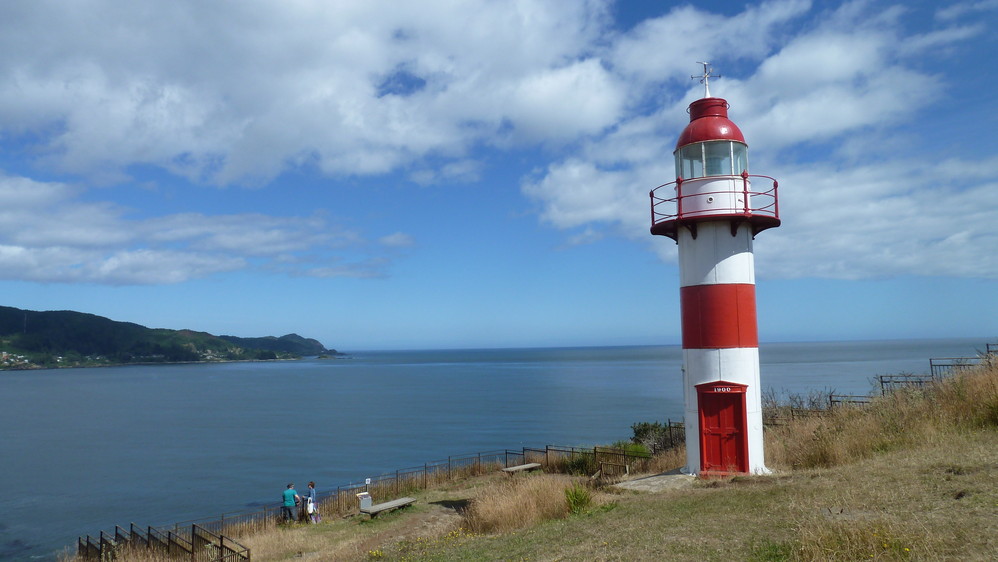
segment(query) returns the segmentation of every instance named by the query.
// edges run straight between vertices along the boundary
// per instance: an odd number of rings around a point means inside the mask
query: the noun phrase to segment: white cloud
[[[32,246],[60,246],[67,245],[79,248],[101,247],[119,244],[126,244],[133,238],[129,230],[113,227],[121,212],[109,203],[87,203],[77,200],[82,190],[60,183],[44,183],[21,177],[10,177],[0,174],[0,240],[19,245]],[[66,204],[72,200],[76,200],[76,204]]]
[[[237,257],[151,250],[115,251],[107,253],[93,250],[82,250],[70,246],[35,248],[5,245],[0,245],[0,278],[42,282],[87,283],[118,285],[171,284],[245,267],[244,261]]]
[[[120,285],[129,284],[171,284],[208,276],[216,273],[244,268],[245,260],[237,256],[142,249],[128,251],[116,251],[109,255],[102,256],[81,268],[73,264],[66,264],[71,268],[76,266],[79,270],[79,281]],[[66,281],[65,276],[59,276],[58,281]]]
[[[783,24],[805,13],[811,6],[808,0],[769,1],[757,6],[749,6],[735,17],[727,18],[686,5],[675,8],[663,16],[642,22],[632,31],[619,37],[610,49],[614,66],[620,73],[645,83],[657,83],[677,80],[685,85],[694,61],[714,60],[718,58],[758,60],[764,57],[779,39],[778,29]]]
[[[47,282],[88,283],[117,285],[177,283],[229,271],[258,267],[299,275],[335,264],[339,275],[382,276],[390,263],[386,258],[362,256],[376,247],[357,233],[340,228],[320,215],[305,217],[283,217],[253,214],[209,215],[194,213],[166,215],[144,219],[131,218],[127,209],[107,203],[82,202],[81,191],[66,184],[38,182],[23,177],[0,176],[0,278]],[[403,246],[407,241],[406,234],[396,233],[379,240],[384,245]]]
[[[994,222],[993,209],[998,208],[998,184],[992,179],[998,171],[998,158],[984,161],[949,161],[940,166],[930,163],[911,161],[880,162],[861,166],[808,165],[781,170],[781,214],[785,221],[781,228],[763,233],[756,247],[758,270],[761,276],[783,278],[820,277],[848,279],[900,276],[940,276],[998,278],[998,263],[986,249],[998,243],[998,223]],[[977,175],[951,172],[974,169],[983,172]]]
[[[379,239],[379,242],[384,246],[397,248],[410,247],[414,245],[415,241],[411,235],[401,232],[397,232],[390,235],[385,236]]]
[[[0,72],[9,77],[0,86],[0,134],[31,134],[52,165],[108,183],[125,180],[130,164],[153,164],[192,179],[221,184],[265,182],[288,167],[308,161],[329,174],[383,174],[430,154],[462,159],[470,144],[502,141],[504,130],[527,142],[560,142],[603,129],[618,117],[622,100],[620,86],[589,52],[606,28],[608,13],[605,0],[578,2],[418,2],[244,2],[213,4],[187,0],[154,5],[95,0],[68,7],[60,1],[7,2],[0,10]]]
[[[520,81],[509,97],[509,116],[515,125],[517,132],[522,132],[529,140],[562,139],[573,139],[582,135],[597,133],[618,120],[623,105],[623,91],[618,82],[614,80],[597,59],[589,59],[564,68],[548,69]]]
[[[446,182],[464,182],[473,183],[481,179],[482,169],[481,163],[473,160],[457,160],[440,165],[424,167],[413,172],[409,176],[410,180],[421,185],[428,185]]]
[[[958,2],[951,5],[940,7],[935,14],[937,18],[944,21],[957,19],[961,17],[979,12],[992,11],[998,10],[998,0],[979,0],[975,1]]]
[[[931,32],[921,35],[910,37],[900,46],[899,51],[902,55],[909,55],[918,56],[935,49],[948,48],[955,44],[984,34],[988,30],[984,24],[975,24],[948,28]]]
[[[591,162],[578,159],[571,159],[550,166],[538,180],[525,182],[522,187],[525,193],[542,204],[541,218],[556,227],[568,229],[589,226],[590,230],[585,238],[594,239],[593,233],[594,223],[612,227],[633,236],[648,232],[650,212],[648,192],[653,185],[648,184],[656,168],[639,170],[602,170]],[[672,163],[671,158],[667,166],[662,166],[656,169],[661,174],[671,173]]]

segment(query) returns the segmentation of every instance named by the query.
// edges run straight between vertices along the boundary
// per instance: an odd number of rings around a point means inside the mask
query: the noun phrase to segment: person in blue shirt
[[[285,522],[295,521],[294,508],[296,504],[300,502],[300,497],[294,488],[294,483],[289,483],[286,489],[283,493],[282,518]]]

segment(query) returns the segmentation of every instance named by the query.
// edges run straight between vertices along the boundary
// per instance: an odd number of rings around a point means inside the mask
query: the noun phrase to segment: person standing
[[[316,497],[315,482],[311,480],[308,484],[308,489],[306,497],[306,511],[312,524],[319,523],[319,518],[318,507],[316,501]]]
[[[283,499],[282,510],[282,518],[284,522],[295,521],[294,507],[300,502],[300,497],[294,488],[294,483],[289,483],[282,495]]]

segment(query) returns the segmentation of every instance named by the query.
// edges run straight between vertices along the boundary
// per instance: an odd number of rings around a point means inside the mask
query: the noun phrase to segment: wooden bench
[[[360,508],[360,512],[370,515],[372,519],[382,512],[389,511],[410,505],[416,501],[416,499],[411,497],[404,497],[402,498],[383,503],[375,504],[365,508],[364,507]]]
[[[528,471],[538,469],[542,467],[541,463],[534,462],[505,468],[502,469],[502,471],[508,474],[512,474],[523,471]]]

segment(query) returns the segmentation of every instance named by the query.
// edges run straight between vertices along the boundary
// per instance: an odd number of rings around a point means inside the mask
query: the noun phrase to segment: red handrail
[[[751,217],[757,215],[771,218],[779,219],[778,195],[778,180],[769,176],[744,173],[739,175],[723,176],[708,176],[712,179],[741,179],[743,183],[742,193],[744,197],[743,208],[729,208],[731,216]],[[710,195],[729,194],[730,190],[703,192],[687,195],[682,192],[683,183],[688,180],[679,177],[675,181],[660,185],[650,191],[652,224],[654,225],[667,221],[686,218],[692,218],[705,215],[697,212],[684,215],[683,208],[683,201],[690,197],[701,197]],[[772,188],[765,191],[750,191],[750,185],[749,178],[763,178],[773,181]],[[672,197],[665,198],[657,195],[656,191],[675,185],[676,194]],[[671,208],[664,211],[657,210],[663,205],[674,205],[675,212],[670,213]],[[710,213],[710,216],[725,216],[725,214]],[[718,209],[714,211],[723,211],[726,209]]]

